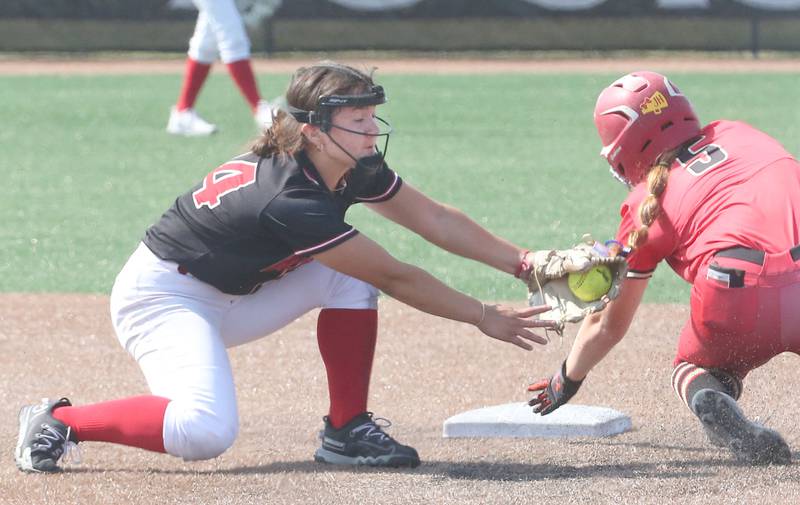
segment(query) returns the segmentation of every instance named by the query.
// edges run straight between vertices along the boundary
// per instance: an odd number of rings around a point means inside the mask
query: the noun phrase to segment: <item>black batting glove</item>
[[[533,407],[533,412],[543,415],[547,415],[569,401],[578,391],[583,381],[574,381],[568,378],[566,372],[566,360],[558,371],[550,378],[544,378],[528,386],[528,392],[539,392],[539,394],[527,403]]]

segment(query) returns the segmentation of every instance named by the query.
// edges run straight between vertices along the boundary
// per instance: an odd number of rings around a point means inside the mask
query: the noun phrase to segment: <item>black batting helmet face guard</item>
[[[336,125],[333,120],[334,111],[339,108],[350,107],[354,108],[376,106],[387,102],[383,86],[373,85],[364,93],[343,95],[323,95],[318,98],[315,110],[311,111],[306,111],[289,106],[290,113],[298,122],[312,125],[318,127],[324,133],[355,162],[354,170],[359,171],[358,177],[369,177],[383,166],[388,146],[389,137],[392,131],[391,124],[376,115],[375,119],[379,125],[379,133],[370,133],[359,131]],[[383,150],[376,149],[374,154],[360,158],[356,158],[331,137],[329,131],[334,128],[358,135],[376,137],[385,137]]]

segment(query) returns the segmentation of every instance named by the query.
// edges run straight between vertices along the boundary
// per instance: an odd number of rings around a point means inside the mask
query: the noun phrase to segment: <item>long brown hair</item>
[[[285,94],[286,106],[304,111],[312,111],[316,109],[317,101],[320,96],[341,94],[340,95],[361,93],[369,89],[374,85],[372,77],[373,69],[367,73],[347,65],[325,60],[311,66],[299,68],[293,75]],[[275,116],[273,124],[255,141],[251,148],[254,153],[263,157],[276,155],[291,156],[307,147],[307,140],[301,133],[302,124],[297,121],[286,110],[280,109]]]
[[[640,220],[642,224],[639,228],[630,233],[628,240],[628,246],[634,249],[642,246],[646,243],[648,236],[649,228],[655,221],[661,213],[661,208],[659,199],[666,189],[670,171],[670,169],[676,158],[679,150],[675,149],[663,153],[657,158],[655,163],[647,172],[646,178],[648,194],[641,203],[638,210]]]

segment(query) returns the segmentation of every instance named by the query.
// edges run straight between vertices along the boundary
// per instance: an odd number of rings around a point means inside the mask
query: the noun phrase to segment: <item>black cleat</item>
[[[15,452],[15,461],[18,468],[25,472],[57,472],[61,470],[56,463],[77,444],[77,439],[68,426],[52,417],[52,413],[55,408],[72,405],[67,398],[62,398],[55,402],[44,398],[41,403],[23,407],[19,413],[19,431],[18,440]]]
[[[323,418],[325,422],[325,429],[321,433],[322,445],[314,454],[315,461],[335,464],[362,465],[382,467],[416,467],[421,463],[417,452],[414,448],[400,444],[384,432],[382,428],[392,425],[384,418],[373,418],[372,412],[366,412],[355,417],[343,427],[336,429],[332,427],[327,416]],[[382,427],[376,424],[379,419],[389,423]]]
[[[747,419],[734,399],[728,395],[711,389],[703,389],[696,393],[692,401],[692,409],[700,420],[712,443],[726,447],[733,453],[737,460],[757,465],[781,464],[791,464],[791,452],[787,444],[778,432],[759,425]]]

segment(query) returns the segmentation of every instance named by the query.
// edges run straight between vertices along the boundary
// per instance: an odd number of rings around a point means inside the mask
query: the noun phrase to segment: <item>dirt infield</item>
[[[59,475],[23,475],[13,466],[17,408],[45,396],[68,396],[76,405],[148,392],[136,366],[114,340],[105,296],[10,294],[0,296],[0,348],[4,357],[0,375],[2,402],[0,444],[6,455],[0,468],[0,504],[56,503],[309,504],[400,503],[404,504],[569,503],[797,503],[800,498],[800,465],[756,469],[737,464],[725,453],[706,444],[700,428],[672,393],[669,383],[675,336],[688,312],[681,306],[644,306],[628,336],[590,376],[574,403],[611,406],[632,416],[634,431],[610,439],[518,440],[442,439],[442,422],[454,413],[483,406],[526,400],[525,385],[554,369],[567,351],[572,336],[528,353],[485,337],[471,327],[426,315],[386,298],[381,299],[380,335],[371,391],[371,409],[394,422],[389,432],[418,448],[424,463],[417,469],[393,471],[339,468],[313,463],[312,456],[327,405],[325,378],[314,335],[315,314],[309,314],[278,333],[252,344],[231,350],[240,403],[241,433],[234,447],[214,461],[187,464],[172,457],[98,443],[82,443],[83,463]],[[782,355],[747,378],[743,408],[783,433],[792,447],[800,447],[796,421],[800,400],[786,381],[796,378],[797,357]]]
[[[676,337],[689,311],[682,305],[643,305],[626,339],[594,370],[573,403],[609,406],[631,415],[633,431],[613,438],[557,440],[442,439],[442,422],[465,409],[527,400],[526,384],[555,370],[569,349],[574,333],[528,353],[487,338],[471,327],[426,315],[384,297],[381,301],[379,338],[371,391],[371,409],[395,423],[388,432],[418,449],[424,463],[413,471],[336,468],[311,461],[328,402],[324,369],[316,347],[314,314],[309,314],[283,330],[256,343],[231,350],[241,417],[240,436],[232,449],[212,462],[185,463],[172,457],[98,443],[82,443],[83,462],[57,475],[22,475],[12,464],[19,406],[47,397],[67,396],[77,405],[148,393],[137,366],[117,344],[110,325],[107,296],[84,295],[0,294],[0,398],[5,408],[0,411],[0,450],[5,451],[0,468],[0,504],[297,504],[617,504],[622,503],[755,504],[800,502],[800,466],[753,468],[734,462],[728,454],[708,445],[698,424],[674,395],[669,383]],[[644,67],[660,71],[800,72],[800,60],[621,58],[613,60],[537,59],[376,59],[347,57],[338,60],[372,66],[385,73],[438,72],[624,72]],[[782,355],[747,378],[742,405],[746,412],[783,433],[792,448],[800,448],[800,432],[797,428],[800,399],[790,385],[796,378],[797,356]],[[181,73],[183,59],[0,57],[0,75]],[[317,58],[254,60],[257,72],[288,72]]]

